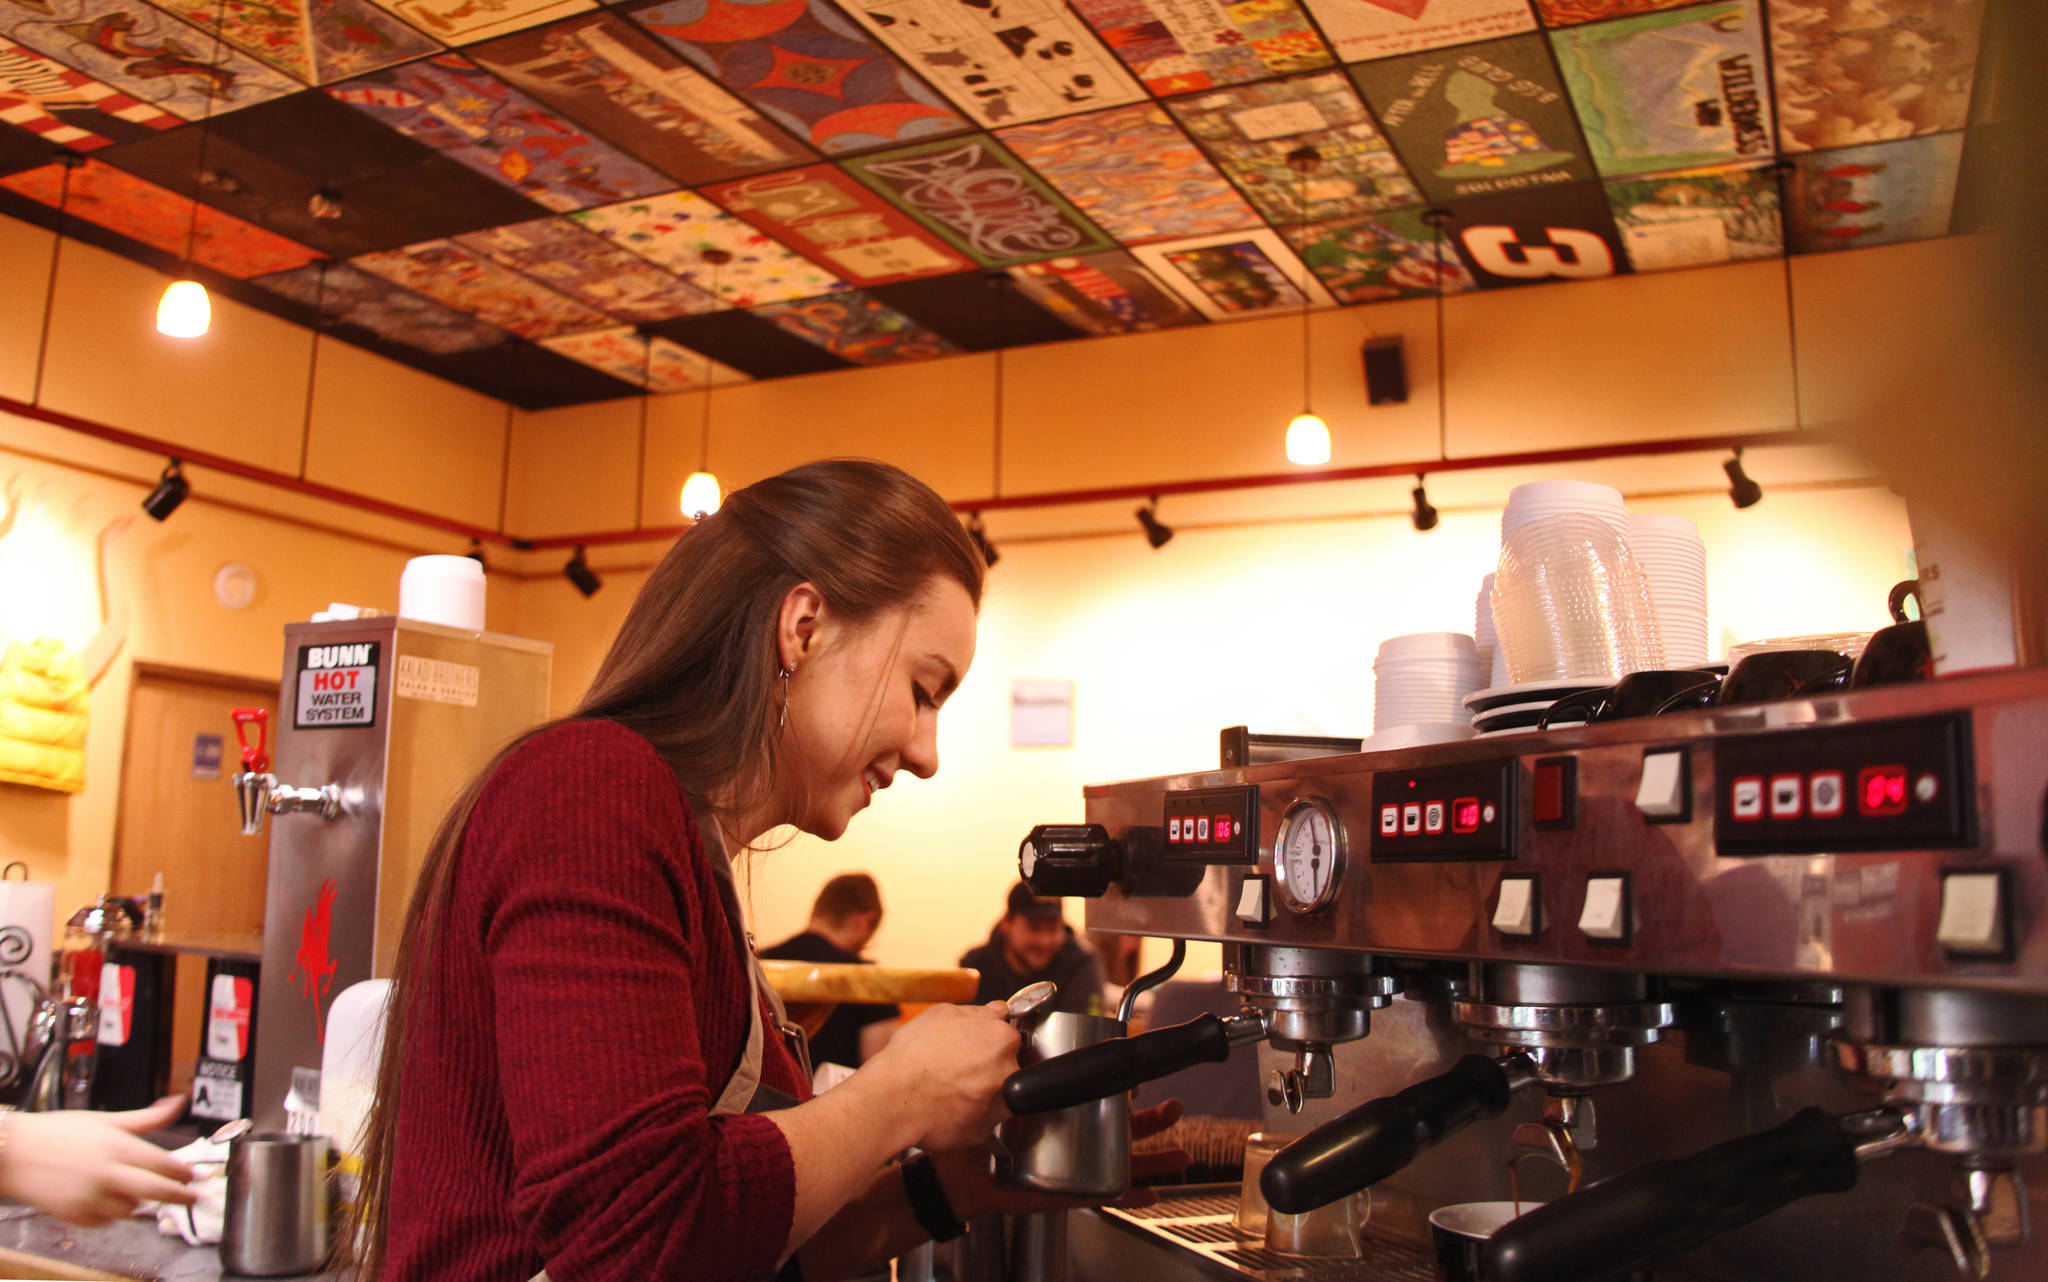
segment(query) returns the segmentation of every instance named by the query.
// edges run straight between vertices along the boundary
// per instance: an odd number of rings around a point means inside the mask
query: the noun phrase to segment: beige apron
[[[730,862],[721,837],[713,824],[700,828],[704,848],[718,886],[722,906],[737,947],[746,964],[749,982],[747,1035],[740,1062],[709,1111],[715,1116],[745,1114],[760,1090],[765,1045],[764,1026],[761,1014],[761,997],[765,992],[779,1031],[787,1034],[792,1027],[779,996],[764,982],[740,908]],[[545,1270],[533,1276],[530,1282],[551,1282]]]

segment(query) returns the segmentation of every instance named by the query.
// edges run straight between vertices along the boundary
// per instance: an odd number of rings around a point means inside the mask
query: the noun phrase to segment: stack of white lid
[[[1629,533],[1629,520],[1621,493],[1612,487],[1589,482],[1565,480],[1554,480],[1528,483],[1514,487],[1502,514],[1501,529],[1502,545],[1506,545],[1517,531],[1531,522],[1550,517],[1568,516],[1591,517],[1611,527],[1617,535],[1625,539]]]
[[[1475,603],[1475,644],[1483,666],[1487,669],[1487,681],[1490,686],[1507,685],[1505,654],[1500,648],[1493,610],[1493,591],[1497,575],[1491,573],[1483,577]]]
[[[1481,661],[1472,636],[1460,633],[1436,632],[1392,637],[1381,644],[1375,662],[1374,741],[1391,732],[1404,728],[1409,742],[1428,742],[1467,737],[1471,733],[1469,717],[1463,706],[1465,697],[1486,684],[1487,670]]]
[[[1682,516],[1662,514],[1638,514],[1628,517],[1628,546],[1649,579],[1668,667],[1692,667],[1708,662],[1708,641],[1705,548],[1696,522]]]

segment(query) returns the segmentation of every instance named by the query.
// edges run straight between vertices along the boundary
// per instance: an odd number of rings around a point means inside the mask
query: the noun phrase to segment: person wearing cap
[[[1004,915],[994,926],[987,941],[963,954],[958,964],[981,972],[975,1002],[1002,1001],[1024,986],[1049,979],[1059,987],[1054,1009],[1081,1014],[1102,1014],[1102,972],[1099,958],[1078,941],[1073,930],[1063,922],[1060,899],[1039,897],[1021,880],[1009,892]]]

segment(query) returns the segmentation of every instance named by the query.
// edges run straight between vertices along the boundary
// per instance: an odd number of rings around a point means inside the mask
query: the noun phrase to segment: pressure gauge
[[[1344,866],[1343,829],[1327,803],[1317,799],[1296,800],[1283,814],[1272,860],[1281,904],[1297,914],[1309,914],[1327,907],[1333,900]]]

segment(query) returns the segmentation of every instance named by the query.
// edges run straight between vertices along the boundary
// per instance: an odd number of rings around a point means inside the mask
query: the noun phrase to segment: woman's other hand
[[[1020,1036],[1006,1020],[1006,1006],[999,1002],[981,1006],[934,1006],[898,1029],[884,1048],[855,1075],[888,1087],[888,1097],[912,1113],[915,1146],[933,1151],[984,1144],[995,1125],[1006,1116],[999,1099],[1001,1085],[1016,1069]]]
[[[196,1196],[189,1184],[195,1175],[191,1168],[141,1136],[174,1124],[183,1112],[183,1097],[169,1097],[145,1109],[108,1113],[80,1110],[9,1114],[0,1120],[0,1194],[74,1223],[91,1228],[127,1217],[145,1200],[190,1204]]]
[[[998,1186],[992,1179],[990,1153],[985,1143],[977,1146],[935,1153],[933,1159],[941,1183],[957,1217],[964,1222],[989,1214],[1018,1215],[1102,1205],[1105,1200],[1068,1197]],[[1192,1157],[1185,1149],[1173,1148],[1131,1154],[1132,1181],[1179,1174],[1188,1168]],[[1176,1099],[1132,1112],[1131,1133],[1135,1142],[1172,1128],[1181,1118],[1184,1106]],[[1135,1186],[1108,1204],[1126,1208],[1146,1206],[1158,1199],[1152,1189]]]

